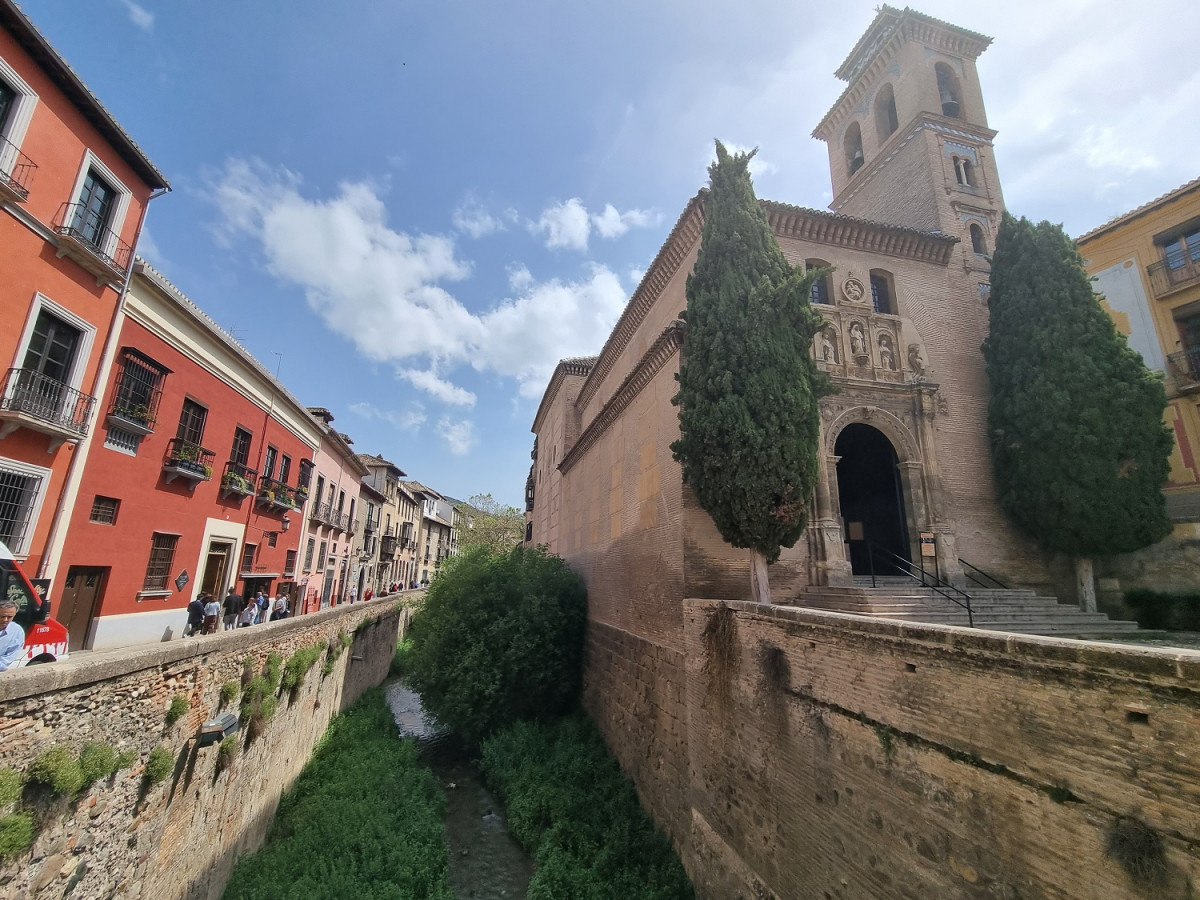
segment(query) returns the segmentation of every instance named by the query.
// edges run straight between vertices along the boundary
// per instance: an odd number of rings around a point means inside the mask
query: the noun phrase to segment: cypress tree
[[[747,165],[755,153],[730,155],[720,142],[716,142],[717,161],[709,167],[710,189],[705,204],[705,222],[697,262],[687,281],[686,338],[674,402],[679,408],[680,438],[671,445],[675,459],[682,464],[683,477],[728,544],[753,551],[752,584],[756,600],[767,602],[766,564],[777,559],[782,548],[794,545],[807,521],[807,505],[816,480],[819,425],[818,399],[829,390],[827,379],[817,369],[811,353],[812,339],[823,320],[809,305],[810,286],[823,271],[793,269],[784,258],[765,213],[755,196]]]
[[[1159,540],[1170,531],[1162,487],[1167,478],[1172,436],[1162,422],[1167,399],[1161,382],[1149,372],[1097,300],[1075,244],[1059,227],[1046,222],[1037,224],[1005,214],[997,239],[991,278],[990,333],[983,348],[991,383],[988,426],[1001,504],[1019,528],[1048,550],[1075,556],[1082,608],[1096,609],[1091,557],[1134,550]]]

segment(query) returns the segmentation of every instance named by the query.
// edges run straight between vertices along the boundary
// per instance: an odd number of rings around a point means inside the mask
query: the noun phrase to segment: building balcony
[[[390,558],[394,556],[397,548],[397,537],[394,535],[384,535],[380,540],[380,555],[386,558]]]
[[[255,493],[258,474],[256,470],[231,460],[226,463],[221,482],[221,497],[226,498],[234,497],[238,499]]]
[[[150,393],[145,402],[139,402],[128,397],[114,396],[107,413],[106,421],[110,425],[128,432],[144,436],[153,433],[156,423],[157,410],[161,396],[161,389],[155,389]]]
[[[94,211],[88,210],[85,205],[76,203],[64,203],[52,223],[59,238],[58,256],[71,258],[89,272],[96,276],[98,285],[106,283],[118,288],[122,285],[132,260],[132,247],[121,240]]]
[[[65,442],[76,443],[87,435],[95,398],[32,369],[14,368],[8,370],[0,403],[0,440],[22,427],[49,435],[51,453]]]
[[[166,483],[170,483],[177,478],[182,478],[187,481],[189,489],[194,490],[198,483],[211,480],[215,456],[214,452],[176,436],[169,441],[162,467]]]
[[[8,140],[0,136],[0,200],[23,203],[28,197],[33,177],[38,167],[35,163]]]
[[[1200,346],[1183,351],[1169,354],[1167,358],[1167,368],[1178,394],[1189,394],[1200,392]]]
[[[1185,257],[1174,261],[1178,264],[1174,266],[1169,265],[1167,260],[1162,260],[1147,267],[1147,272],[1153,296],[1158,299],[1184,287],[1200,284],[1200,260]]]
[[[297,499],[295,488],[289,486],[284,482],[263,476],[259,479],[256,501],[258,506],[280,511],[298,511],[304,501]]]

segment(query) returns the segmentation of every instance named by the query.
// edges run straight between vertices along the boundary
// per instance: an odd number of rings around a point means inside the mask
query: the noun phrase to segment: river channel
[[[437,730],[424,715],[419,696],[399,680],[385,684],[385,694],[401,736],[416,738],[420,758],[436,775],[446,796],[445,832],[449,849],[449,876],[452,889],[460,900],[513,900],[524,897],[534,864],[507,830],[501,807],[483,785],[482,778],[460,741],[452,735]]]

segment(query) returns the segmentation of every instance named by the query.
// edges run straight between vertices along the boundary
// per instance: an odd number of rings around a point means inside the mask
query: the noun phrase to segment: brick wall
[[[140,762],[85,791],[74,804],[45,800],[39,804],[40,832],[31,852],[0,868],[0,898],[39,898],[119,896],[149,900],[219,897],[237,857],[260,846],[280,798],[304,766],[331,718],[386,677],[400,627],[407,624],[407,614],[388,600],[377,600],[245,629],[164,644],[77,655],[72,661],[0,674],[0,765],[24,769],[41,750],[62,743],[77,749],[90,740],[137,752]],[[247,744],[245,731],[239,732],[240,754],[226,771],[216,773],[217,747],[197,748],[200,723],[221,711],[220,690],[223,682],[241,680],[245,659],[259,672],[270,651],[287,658],[299,648],[336,639],[340,630],[355,638],[326,677],[322,677],[323,655],[293,696],[284,695],[264,734]],[[171,777],[146,791],[141,773],[149,751],[162,744],[177,760]],[[189,712],[172,726],[165,725],[166,708],[177,694],[189,699]],[[237,714],[237,700],[226,707]]]
[[[701,897],[939,897],[1183,897],[1200,876],[1200,830],[1194,813],[1200,798],[1200,726],[1194,713],[1200,698],[1200,654],[860,620],[829,614],[735,602],[731,667],[714,664],[716,648],[702,636],[717,603],[690,599],[684,603],[687,741],[691,829],[682,853]],[[1123,818],[1141,822],[1165,849],[1165,868],[1158,884],[1139,884],[1105,850]],[[682,813],[667,820],[676,835]]]

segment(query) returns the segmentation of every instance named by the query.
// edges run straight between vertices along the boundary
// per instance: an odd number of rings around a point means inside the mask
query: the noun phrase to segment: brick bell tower
[[[884,6],[835,74],[849,85],[812,134],[827,144],[834,197],[830,209],[849,216],[960,237],[958,255],[965,271],[982,284],[989,280],[986,256],[991,254],[1004,202],[991,144],[996,132],[989,129],[975,61],[992,39],[907,9]]]

